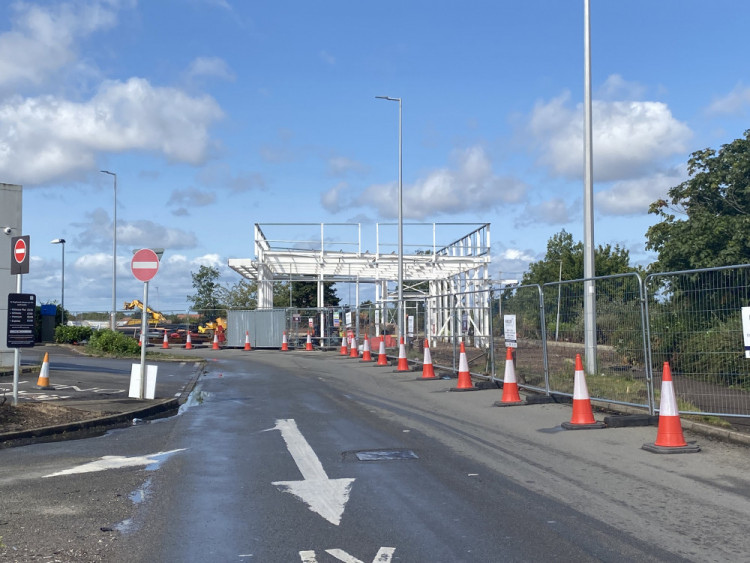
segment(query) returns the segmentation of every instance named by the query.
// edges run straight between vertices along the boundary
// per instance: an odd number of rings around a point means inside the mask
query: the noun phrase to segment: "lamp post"
[[[112,272],[112,302],[110,322],[110,329],[114,331],[116,328],[116,268],[117,246],[116,229],[117,231],[117,216],[116,212],[117,202],[117,174],[110,171],[102,170],[100,172],[113,176],[114,182],[114,196],[113,219],[113,249]]]
[[[376,96],[377,99],[381,99],[398,102],[399,106],[399,132],[398,149],[399,153],[398,168],[398,301],[397,308],[399,332],[399,344],[404,335],[403,300],[403,208],[402,185],[402,99],[386,96]]]
[[[62,260],[61,293],[61,324],[65,324],[64,316],[65,312],[64,305],[64,292],[65,282],[64,278],[65,270],[65,245],[66,241],[62,238],[58,238],[51,241],[51,244],[60,244],[62,252]]]

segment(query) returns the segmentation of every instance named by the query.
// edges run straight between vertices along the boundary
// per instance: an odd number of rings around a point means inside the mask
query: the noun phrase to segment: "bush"
[[[72,344],[85,342],[91,338],[93,331],[91,327],[85,326],[72,326],[58,325],[55,330],[55,334],[54,338],[56,343],[65,343]]]
[[[103,329],[93,333],[89,341],[89,346],[92,350],[100,353],[116,355],[135,355],[140,353],[140,348],[137,341],[130,337],[121,333],[107,329]]]

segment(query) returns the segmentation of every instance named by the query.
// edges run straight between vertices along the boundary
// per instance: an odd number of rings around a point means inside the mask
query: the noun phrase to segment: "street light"
[[[62,238],[58,238],[51,241],[51,244],[61,244],[62,256],[62,271],[61,294],[61,324],[65,324],[64,316],[65,312],[64,305],[64,291],[65,283],[64,279],[65,269],[65,245],[66,241]]]
[[[398,173],[398,309],[399,343],[404,336],[403,297],[403,208],[402,185],[402,99],[385,96],[376,96],[377,99],[381,99],[398,102],[399,106],[399,135],[398,148],[399,152]]]
[[[100,172],[113,176],[114,182],[114,198],[113,221],[113,251],[112,274],[112,302],[110,324],[110,329],[114,331],[116,328],[116,268],[117,246],[116,238],[117,220],[116,208],[117,208],[117,174],[106,170],[101,170]]]

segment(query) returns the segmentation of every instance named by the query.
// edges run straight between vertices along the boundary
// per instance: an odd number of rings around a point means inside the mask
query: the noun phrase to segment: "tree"
[[[191,273],[192,279],[192,286],[198,293],[186,297],[192,304],[192,309],[202,313],[202,322],[206,322],[224,314],[223,307],[220,300],[221,287],[217,281],[220,275],[219,270],[213,267],[200,266],[198,273]]]
[[[317,297],[317,282],[292,282],[292,306],[299,308],[315,308],[318,306]],[[324,282],[324,304],[326,307],[331,306],[337,306],[340,300],[336,293],[334,286],[334,282]]]
[[[546,254],[544,259],[530,264],[528,270],[523,276],[522,285],[531,284],[541,284],[559,281],[560,277],[564,280],[582,279],[584,275],[584,248],[582,242],[575,243],[571,234],[564,230],[554,235],[548,241]],[[606,276],[636,271],[638,268],[630,266],[629,257],[629,251],[616,244],[614,248],[609,244],[604,246],[600,245],[595,249],[595,276]],[[562,261],[562,275],[559,273]]]
[[[718,152],[708,148],[693,153],[688,161],[689,179],[669,190],[667,199],[660,199],[651,204],[649,213],[659,216],[660,222],[648,228],[646,249],[656,251],[659,259],[651,265],[651,270],[656,272],[675,271],[746,263],[750,257],[750,130],[746,130],[743,137],[721,147]]]
[[[218,291],[225,306],[232,309],[255,309],[257,306],[257,283],[244,278],[230,287],[221,287]]]

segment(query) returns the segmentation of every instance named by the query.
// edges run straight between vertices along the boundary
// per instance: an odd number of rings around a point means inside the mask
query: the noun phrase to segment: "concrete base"
[[[577,430],[598,429],[602,429],[606,428],[606,424],[598,421],[590,424],[573,424],[569,422],[562,422],[561,427],[567,430]]]
[[[700,452],[700,447],[695,443],[682,446],[669,447],[659,446],[653,444],[643,444],[642,449],[643,449],[652,453],[665,454],[694,453]]]

